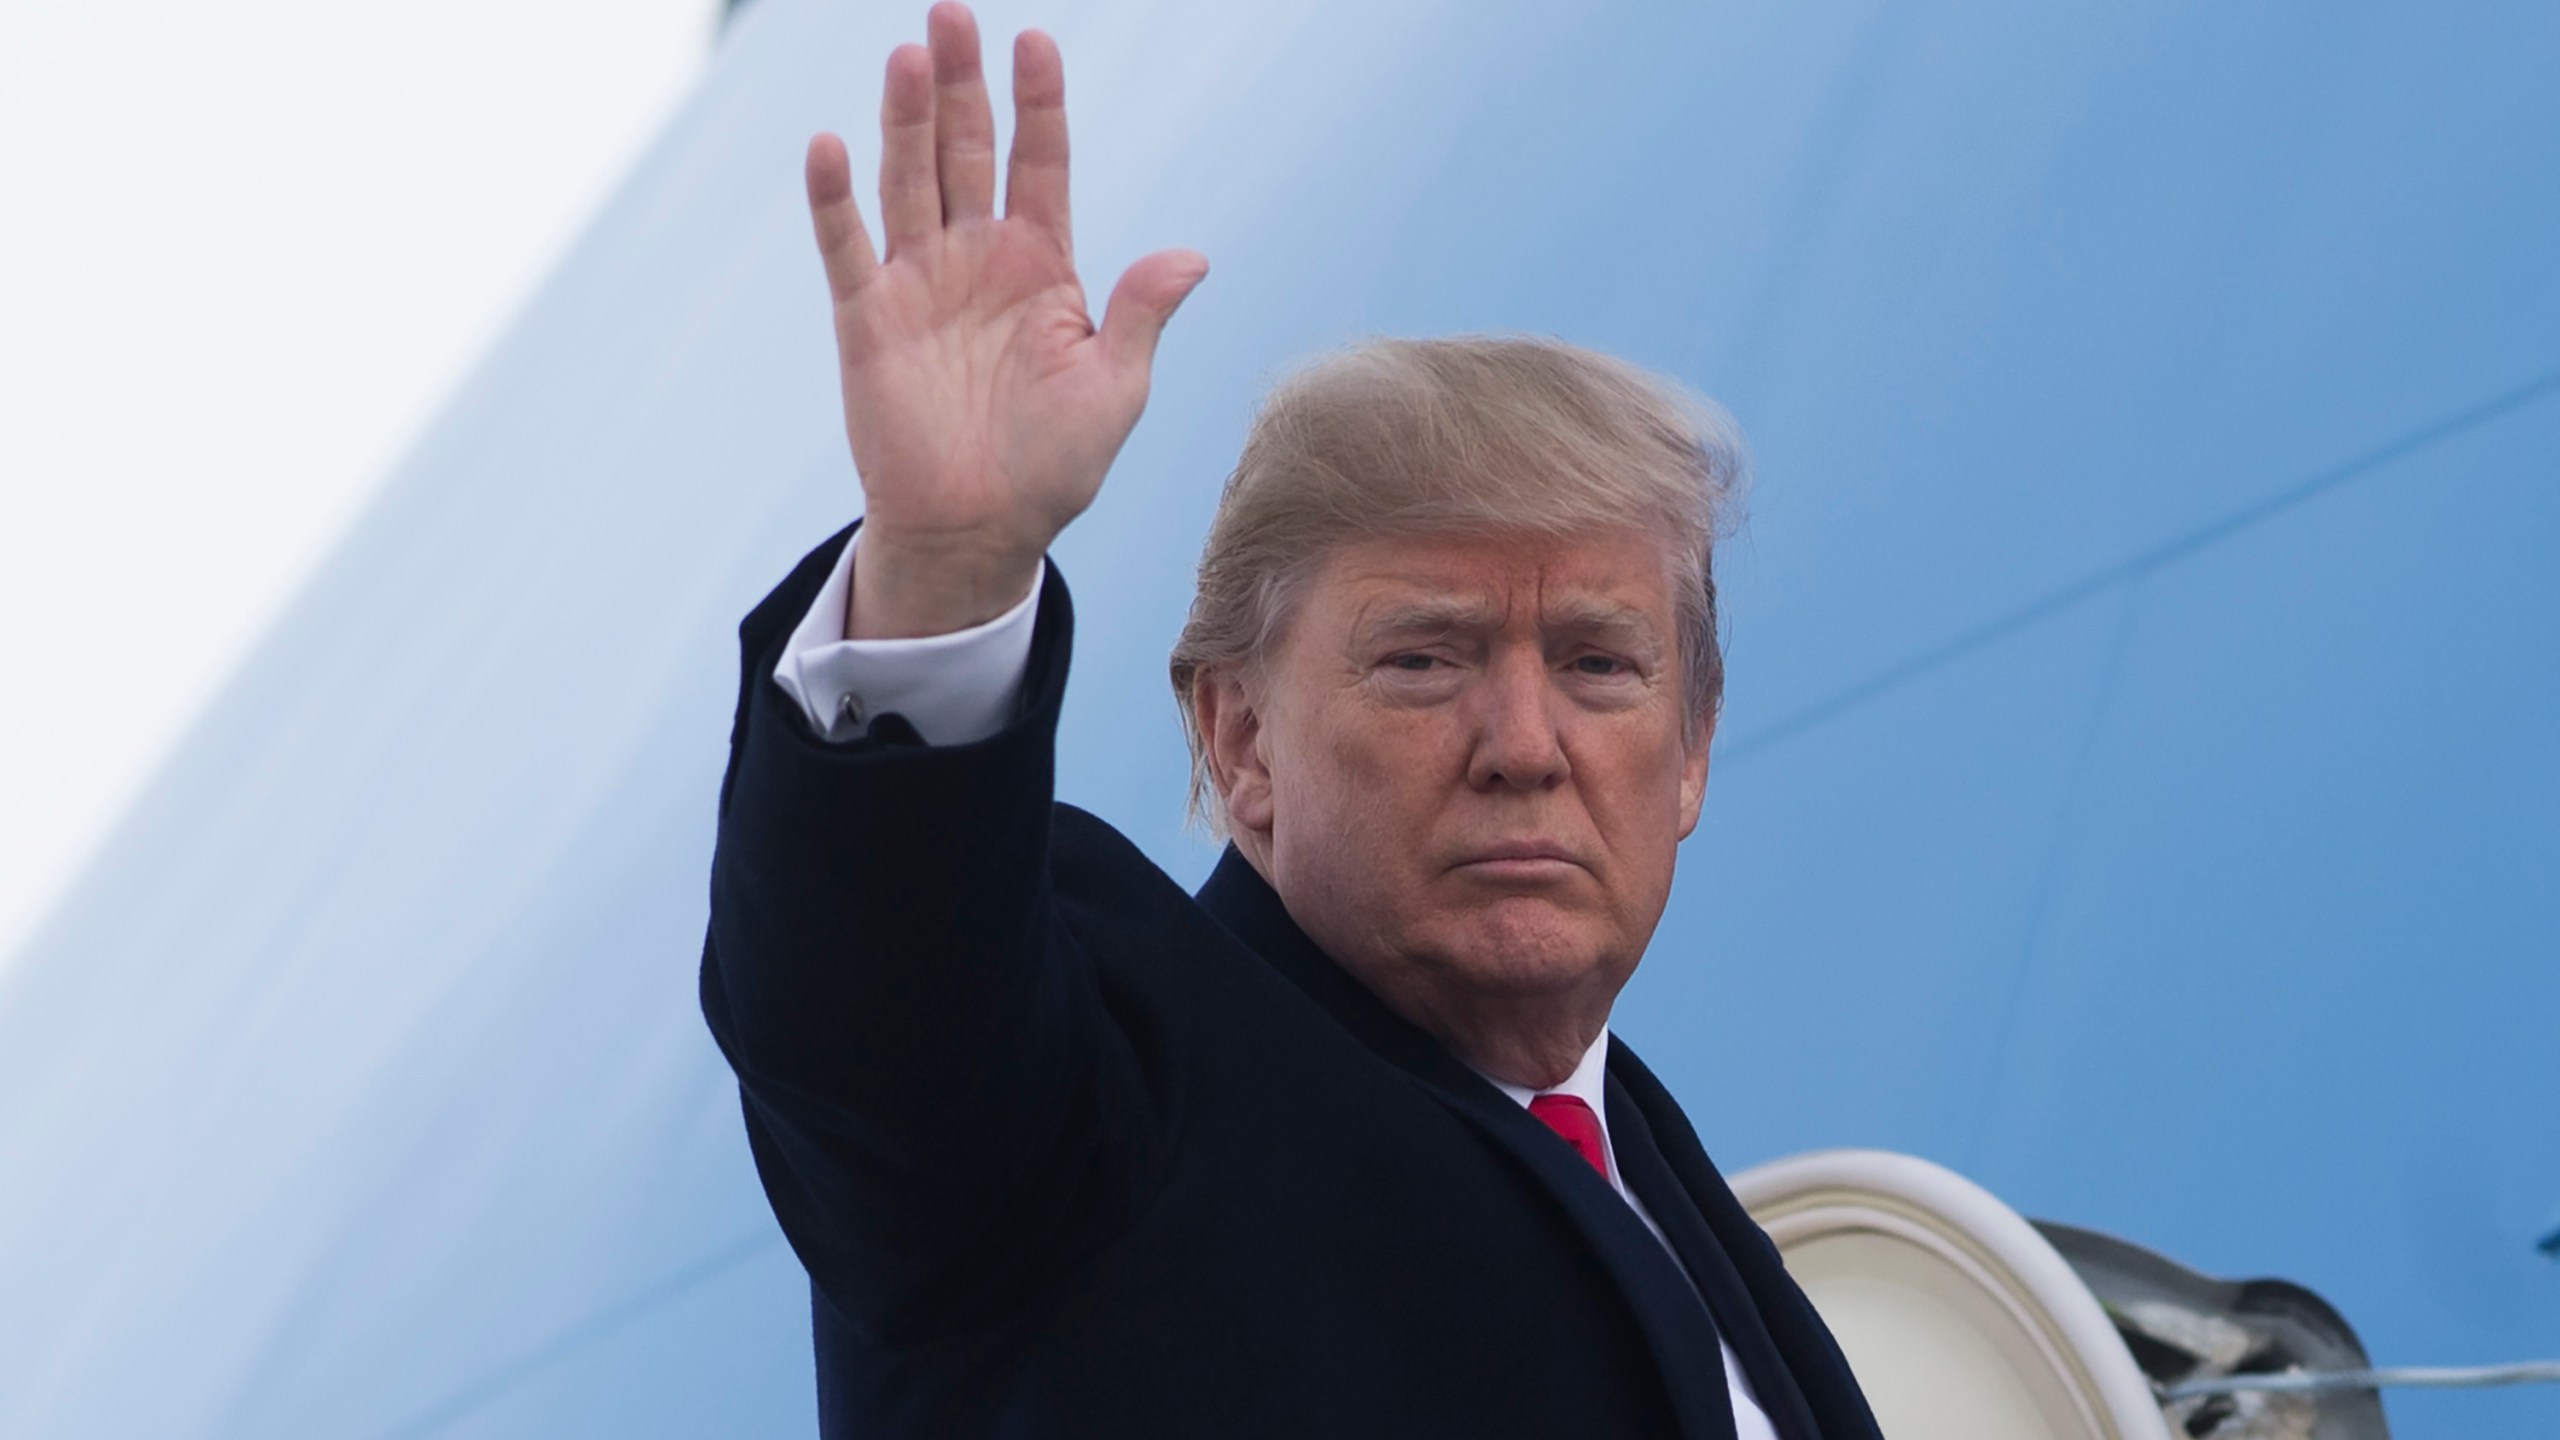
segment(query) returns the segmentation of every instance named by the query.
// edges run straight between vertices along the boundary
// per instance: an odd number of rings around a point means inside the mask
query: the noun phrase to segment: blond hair
[[[1374,339],[1329,356],[1285,378],[1265,397],[1225,486],[1199,563],[1194,600],[1168,666],[1192,760],[1191,805],[1215,830],[1224,827],[1192,704],[1198,684],[1212,672],[1250,672],[1285,628],[1297,590],[1335,545],[1378,537],[1529,533],[1567,537],[1631,525],[1661,535],[1673,559],[1679,650],[1693,740],[1720,705],[1723,675],[1711,554],[1746,471],[1740,443],[1724,411],[1678,384],[1606,355],[1540,337],[1466,336],[1430,340]]]

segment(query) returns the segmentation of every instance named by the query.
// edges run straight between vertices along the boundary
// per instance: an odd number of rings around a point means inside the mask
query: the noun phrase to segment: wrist
[[[906,639],[948,634],[985,624],[1017,606],[1030,594],[1042,574],[1043,554],[976,542],[935,542],[864,525],[852,564],[844,634],[854,640]]]

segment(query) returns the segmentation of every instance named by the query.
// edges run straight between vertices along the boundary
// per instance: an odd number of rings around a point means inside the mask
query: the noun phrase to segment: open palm
[[[882,111],[881,216],[885,248],[876,252],[853,197],[846,149],[832,134],[814,138],[806,162],[809,199],[832,294],[847,430],[867,503],[849,630],[858,637],[941,633],[991,618],[1026,594],[1046,546],[1089,503],[1143,408],[1156,341],[1172,311],[1205,274],[1206,260],[1188,251],[1157,252],[1134,263],[1118,282],[1099,328],[1091,320],[1072,260],[1062,65],[1053,41],[1036,31],[1018,37],[1014,55],[1015,132],[1006,175],[1006,214],[995,217],[995,132],[974,19],[961,4],[940,3],[928,15],[929,47],[905,46],[890,55]]]

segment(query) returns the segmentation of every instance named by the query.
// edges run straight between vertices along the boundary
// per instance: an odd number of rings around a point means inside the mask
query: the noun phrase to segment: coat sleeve
[[[1102,1002],[1091,961],[1059,921],[1050,868],[1054,741],[1073,627],[1065,584],[1050,567],[1018,713],[1006,730],[970,745],[925,746],[897,716],[875,719],[869,740],[825,742],[771,678],[778,652],[846,539],[841,534],[810,556],[742,625],[742,680],[718,822],[700,997],[713,1035],[739,1077],[752,1152],[777,1218],[819,1290],[848,1323],[894,1342],[926,1339],[1014,1316],[1125,1227],[1140,1205],[1155,1135],[1134,1061]]]

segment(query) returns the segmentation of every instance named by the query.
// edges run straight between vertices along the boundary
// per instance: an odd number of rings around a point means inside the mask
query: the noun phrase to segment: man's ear
[[[1711,743],[1718,716],[1710,712],[1697,727],[1695,734],[1685,742],[1680,787],[1681,814],[1678,835],[1684,841],[1694,830],[1700,817],[1708,773]]]
[[[1193,692],[1194,717],[1211,779],[1231,831],[1267,836],[1272,826],[1272,791],[1270,774],[1262,743],[1262,718],[1242,678],[1221,668],[1202,675]]]

